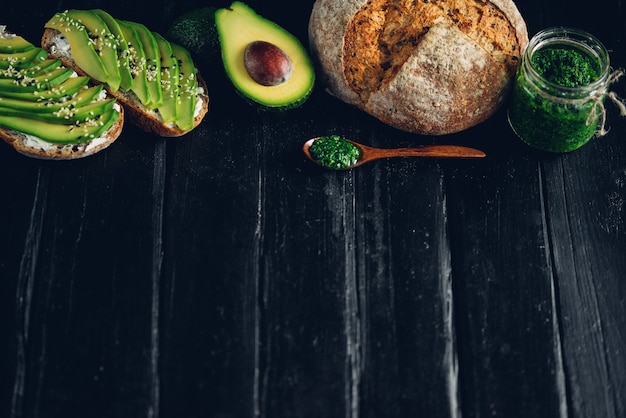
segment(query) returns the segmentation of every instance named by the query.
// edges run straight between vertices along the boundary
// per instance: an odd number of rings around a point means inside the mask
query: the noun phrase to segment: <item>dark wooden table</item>
[[[532,151],[513,136],[503,110],[478,127],[444,137],[426,137],[399,132],[327,95],[320,82],[304,107],[285,113],[261,112],[239,98],[227,81],[218,62],[198,56],[198,63],[210,86],[211,111],[199,129],[181,139],[160,139],[128,125],[114,146],[91,158],[69,162],[45,162],[24,157],[0,143],[0,416],[9,418],[392,417],[537,417],[616,418],[626,416],[626,123],[608,103],[610,134],[568,155],[548,155]],[[325,172],[306,161],[300,147],[307,137],[338,132],[371,145],[390,147],[447,142],[482,148],[489,156],[483,160],[396,159],[380,161],[351,172]],[[616,0],[602,0],[581,4],[564,1],[520,0],[517,5],[527,21],[530,36],[545,27],[561,25],[583,28],[599,37],[611,52],[613,67],[626,67],[626,4]],[[101,7],[118,17],[139,21],[162,33],[180,13],[208,3],[197,1],[130,1],[39,2],[24,0],[2,5],[0,23],[36,42],[48,17],[62,9]],[[251,6],[297,35],[306,44],[311,1],[249,1]],[[626,98],[626,80],[612,88]]]

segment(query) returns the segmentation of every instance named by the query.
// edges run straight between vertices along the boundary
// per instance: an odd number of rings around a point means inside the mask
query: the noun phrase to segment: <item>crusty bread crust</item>
[[[496,0],[481,2],[465,0],[433,0],[421,2],[406,2],[395,0],[317,0],[314,4],[309,23],[309,36],[311,48],[324,77],[330,94],[367,112],[385,123],[405,131],[430,135],[441,135],[461,131],[482,122],[494,113],[504,101],[517,64],[528,42],[527,30],[523,19],[512,0]]]
[[[20,153],[30,157],[47,160],[67,160],[83,158],[94,154],[108,147],[118,138],[122,131],[124,122],[124,109],[120,106],[116,106],[120,114],[116,123],[98,138],[84,142],[69,144],[58,144],[48,143],[44,141],[40,143],[30,141],[28,136],[20,132],[4,128],[0,128],[0,137],[6,142],[12,146]]]
[[[143,106],[137,97],[131,92],[120,90],[112,93],[107,87],[107,91],[125,107],[128,120],[147,132],[151,132],[163,137],[178,137],[184,135],[190,131],[179,129],[174,123],[164,124],[158,113]],[[68,52],[57,47],[60,39],[61,33],[54,29],[46,28],[42,36],[41,45],[49,54],[53,58],[60,59],[64,65],[73,69],[78,73],[82,75],[88,75],[79,67],[75,63],[71,55],[71,48]],[[197,69],[197,78],[201,93],[197,95],[202,104],[199,112],[195,115],[193,128],[199,125],[205,116],[209,109],[209,98],[205,81]]]

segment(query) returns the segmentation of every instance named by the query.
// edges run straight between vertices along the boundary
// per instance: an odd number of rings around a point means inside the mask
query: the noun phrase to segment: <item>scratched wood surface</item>
[[[72,162],[43,162],[20,156],[3,143],[0,150],[0,416],[12,418],[243,417],[527,417],[618,418],[626,415],[626,123],[608,103],[610,134],[569,155],[545,155],[528,150],[511,134],[504,110],[479,127],[442,138],[423,137],[395,131],[328,96],[319,83],[310,100],[300,109],[281,114],[257,111],[234,94],[218,64],[201,55],[197,62],[210,85],[211,111],[202,126],[184,138],[166,140],[148,135],[128,124],[114,146],[94,157]],[[324,172],[305,161],[300,147],[307,137],[337,132],[377,147],[445,142],[480,147],[489,155],[482,161],[399,160],[380,161],[351,172]],[[583,10],[565,1],[518,1],[531,35],[547,26],[566,25],[591,31],[607,45],[615,68],[626,66],[626,15],[621,0],[599,0]],[[100,1],[46,3],[26,0],[1,7],[0,23],[32,40],[37,40],[44,22],[58,9],[102,7],[118,17],[140,21],[161,32],[182,12],[207,4],[199,1],[136,2]],[[306,41],[306,27],[312,1],[249,1],[250,5]],[[626,98],[624,80],[613,89]]]

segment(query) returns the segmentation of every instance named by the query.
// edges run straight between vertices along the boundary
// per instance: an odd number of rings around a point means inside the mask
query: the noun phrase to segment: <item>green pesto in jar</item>
[[[531,41],[516,74],[509,111],[509,121],[516,134],[526,143],[541,150],[553,152],[568,152],[579,148],[590,140],[596,133],[605,89],[605,81],[608,74],[608,54],[602,45],[590,35],[580,31],[561,29],[545,30],[537,35],[541,42]]]
[[[598,63],[588,55],[575,48],[567,46],[551,46],[538,50],[531,56],[532,64],[539,74],[545,79],[560,86],[567,87],[577,87],[587,85],[599,78],[599,72]]]
[[[322,136],[315,140],[310,147],[309,151],[314,160],[323,167],[338,170],[347,168],[355,164],[361,156],[361,152],[359,148],[339,135]]]

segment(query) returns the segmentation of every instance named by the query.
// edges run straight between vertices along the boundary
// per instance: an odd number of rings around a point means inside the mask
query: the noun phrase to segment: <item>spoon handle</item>
[[[370,148],[368,151],[371,159],[395,157],[428,157],[451,158],[482,158],[487,155],[482,151],[477,149],[462,146],[450,145],[425,145],[425,146],[406,148],[385,149],[375,148]]]

